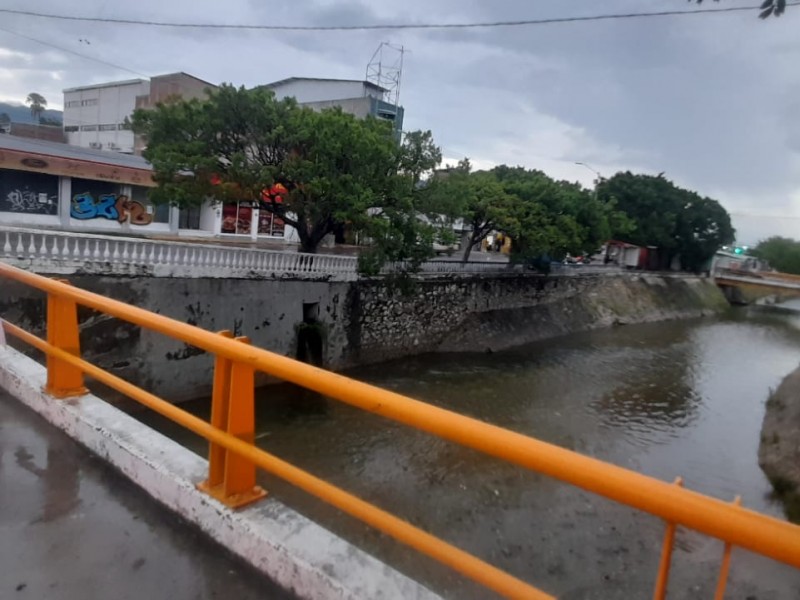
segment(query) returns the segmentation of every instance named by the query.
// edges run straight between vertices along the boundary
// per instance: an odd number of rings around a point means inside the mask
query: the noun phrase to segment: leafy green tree
[[[774,236],[759,242],[757,246],[752,250],[752,254],[757,257],[765,260],[775,269],[782,272],[796,274],[800,275],[800,241],[778,236]]]
[[[604,202],[615,202],[616,208],[624,212],[633,223],[635,228],[614,236],[630,243],[641,246],[655,246],[663,252],[662,266],[668,266],[676,255],[680,257],[683,268],[695,271],[703,270],[706,263],[721,246],[731,243],[735,233],[728,213],[717,201],[699,196],[696,192],[682,189],[661,175],[654,176],[624,172],[602,181],[597,188],[598,197]]]
[[[300,106],[292,99],[276,100],[272,92],[264,89],[247,90],[224,84],[205,100],[176,101],[158,106],[155,110],[136,110],[132,122],[134,131],[144,136],[147,146],[144,155],[153,165],[157,188],[151,193],[152,201],[185,207],[201,205],[206,199],[259,202],[261,210],[269,211],[297,230],[303,252],[315,252],[322,238],[345,225],[365,232],[379,243],[387,238],[385,228],[398,222],[414,196],[414,186],[438,159],[430,132],[409,134],[410,144],[399,145],[388,122],[372,118],[359,119],[336,108],[317,112]]]
[[[433,179],[429,187],[425,207],[426,214],[443,229],[452,229],[454,223],[462,222],[467,235],[461,261],[467,262],[474,247],[479,244],[494,231],[507,232],[516,229],[514,207],[520,201],[514,196],[508,194],[492,172],[480,171],[471,173],[471,165],[468,159],[464,159],[455,167],[450,167]],[[444,217],[442,222],[435,221],[437,216]]]
[[[628,232],[634,225],[618,208],[614,199],[601,200],[598,196],[576,183],[554,180],[540,171],[502,165],[492,170],[507,192],[519,198],[517,222],[519,228],[515,235],[517,249],[525,255],[531,255],[539,252],[561,257],[566,253],[581,254],[594,250],[615,234]]]
[[[31,116],[38,122],[41,118],[41,116],[47,106],[47,100],[40,94],[33,92],[26,97],[26,104],[30,105]]]
[[[735,239],[735,232],[728,213],[717,201],[689,192],[687,199],[678,213],[676,235],[682,268],[696,273],[708,269],[708,262],[721,247],[730,243]]]

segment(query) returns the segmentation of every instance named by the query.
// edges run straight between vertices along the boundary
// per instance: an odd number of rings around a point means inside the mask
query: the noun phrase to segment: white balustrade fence
[[[153,275],[201,277],[286,276],[353,280],[358,277],[357,258],[352,256],[287,252],[213,244],[180,242],[73,233],[69,232],[9,227],[0,227],[0,258],[26,263],[36,268],[58,267],[62,269],[92,267],[99,271],[107,270],[116,273],[135,273],[138,268],[150,269]],[[496,272],[509,271],[508,265],[500,262],[473,262],[463,263],[456,261],[432,260],[421,264],[420,275]],[[407,266],[403,263],[392,263],[384,266],[381,273],[386,274],[403,270]]]

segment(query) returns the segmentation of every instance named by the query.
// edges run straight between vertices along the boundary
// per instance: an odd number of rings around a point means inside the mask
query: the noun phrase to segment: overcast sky
[[[32,90],[45,95],[52,107],[61,108],[63,88],[134,77],[184,71],[214,83],[229,82],[250,86],[293,76],[361,78],[379,42],[388,41],[406,48],[400,99],[406,110],[405,129],[430,129],[451,163],[467,155],[479,167],[503,163],[541,169],[553,176],[592,185],[594,173],[573,163],[584,162],[607,177],[620,169],[664,174],[679,184],[720,200],[733,215],[740,243],[752,243],[772,233],[800,238],[800,8],[790,7],[782,18],[759,21],[755,12],[590,22],[495,29],[297,33],[187,30],[55,21],[0,14],[0,27],[129,69],[124,71],[0,30],[0,100],[21,102]],[[5,0],[3,7],[67,14],[120,18],[239,23],[322,25],[391,22],[459,22],[521,19],[692,8],[685,0],[393,0],[294,0],[290,3],[265,0],[137,0],[43,0],[36,2]],[[703,7],[750,6],[758,0],[707,1]]]

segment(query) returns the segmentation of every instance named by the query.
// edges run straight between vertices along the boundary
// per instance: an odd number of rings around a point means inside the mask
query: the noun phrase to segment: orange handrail
[[[552,477],[662,518],[668,522],[685,526],[730,543],[800,568],[800,527],[795,525],[676,486],[566,449],[314,367],[265,350],[249,346],[178,321],[0,263],[0,275],[164,334],[242,364],[355,406]],[[84,362],[80,360],[80,368],[93,377],[105,372]],[[66,353],[70,358],[62,357],[67,364],[78,365],[74,356]],[[25,332],[12,327],[8,331],[15,335]],[[106,382],[112,375],[106,374],[100,380]],[[233,447],[220,444],[238,453]]]

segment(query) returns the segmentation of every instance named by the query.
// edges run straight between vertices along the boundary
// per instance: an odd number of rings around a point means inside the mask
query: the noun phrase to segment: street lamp
[[[575,162],[574,164],[582,166],[586,168],[591,171],[597,175],[598,181],[602,179],[602,175],[598,171],[587,164],[583,162]]]
[[[577,160],[574,164],[582,166],[586,168],[596,174],[597,178],[594,182],[594,198],[596,202],[598,199],[598,187],[599,183],[603,180],[603,178],[599,171],[598,171],[584,162],[577,162]]]

